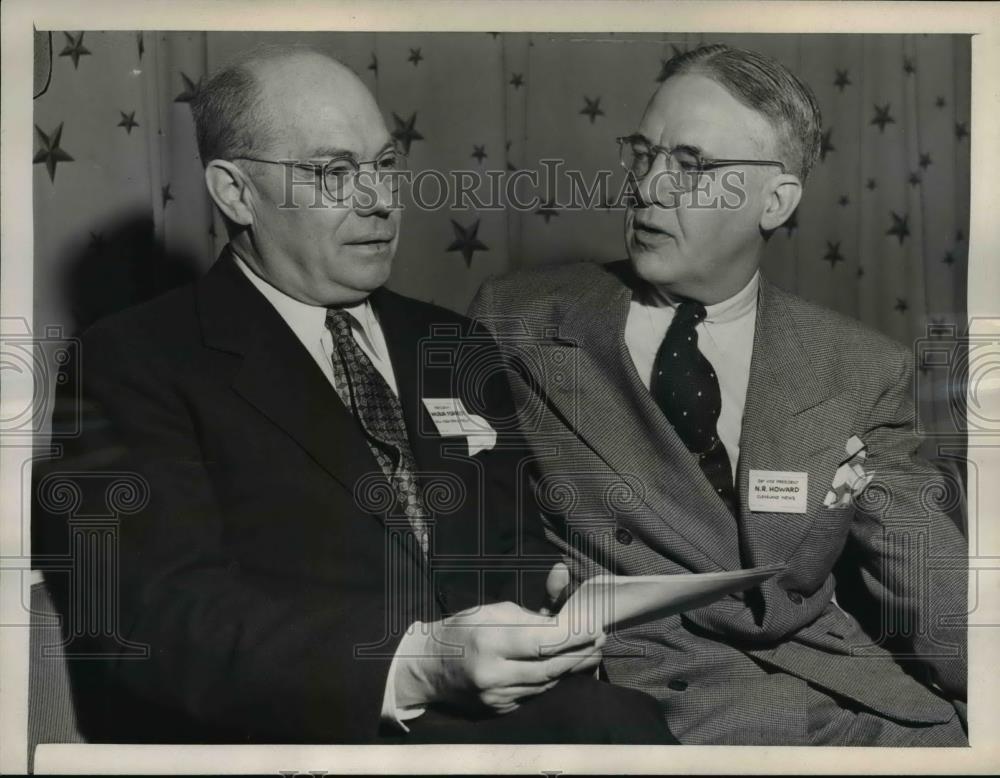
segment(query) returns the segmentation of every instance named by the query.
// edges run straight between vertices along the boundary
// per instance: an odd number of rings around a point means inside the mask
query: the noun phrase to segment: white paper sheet
[[[581,627],[598,623],[605,629],[615,624],[649,615],[661,617],[701,607],[732,593],[746,590],[766,580],[785,568],[785,563],[742,570],[695,574],[640,576],[599,576],[586,580],[569,598],[560,611],[560,618],[566,616]]]

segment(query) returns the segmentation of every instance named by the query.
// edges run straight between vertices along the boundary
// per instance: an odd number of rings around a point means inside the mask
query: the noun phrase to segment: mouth
[[[634,239],[642,243],[657,243],[669,238],[673,237],[669,232],[647,222],[637,220],[633,222],[632,229]]]
[[[346,241],[346,245],[356,246],[360,248],[366,248],[372,250],[377,250],[387,248],[391,245],[395,237],[394,235],[379,235],[350,241]]]

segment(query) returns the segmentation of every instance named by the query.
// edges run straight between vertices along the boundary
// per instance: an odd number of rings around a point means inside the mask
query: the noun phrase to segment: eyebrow
[[[712,155],[707,154],[702,147],[691,144],[682,144],[684,143],[673,146],[674,150],[684,150],[689,152],[696,156],[703,158],[712,158]]]
[[[706,153],[702,147],[694,144],[681,143],[672,147],[672,150],[684,150],[704,159],[712,159],[712,155]],[[661,145],[639,133],[634,133],[631,137],[638,140],[641,140],[650,146],[656,146]]]
[[[309,157],[311,159],[326,157],[336,158],[341,157],[350,157],[356,159],[358,158],[358,154],[352,150],[339,147],[326,146],[317,148],[311,151]],[[390,138],[375,155],[375,157],[387,150],[394,148],[394,142]]]

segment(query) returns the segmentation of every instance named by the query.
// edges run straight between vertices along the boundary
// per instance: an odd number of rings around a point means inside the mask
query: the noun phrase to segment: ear
[[[227,160],[214,160],[207,165],[205,172],[205,179],[208,192],[219,209],[230,221],[242,226],[252,225],[254,210],[251,203],[253,193],[242,170]]]
[[[766,232],[774,230],[781,226],[791,215],[800,202],[802,194],[802,183],[796,176],[788,174],[782,174],[770,180],[768,184],[769,191],[765,194],[765,206],[761,214],[759,222],[760,229]]]

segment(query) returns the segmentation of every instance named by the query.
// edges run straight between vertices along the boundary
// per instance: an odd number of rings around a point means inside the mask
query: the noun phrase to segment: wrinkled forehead
[[[702,149],[706,156],[734,158],[751,158],[775,152],[776,140],[774,128],[762,114],[740,102],[724,87],[711,77],[698,73],[685,73],[668,79],[652,97],[640,122],[638,132],[659,145],[670,147],[686,145]]]
[[[292,158],[330,155],[334,151],[349,152],[366,159],[383,148],[390,138],[382,116],[372,95],[360,80],[345,67],[325,58],[311,57],[306,59],[284,61],[263,67],[257,75],[261,86],[263,103],[273,125],[277,148],[273,152]]]

